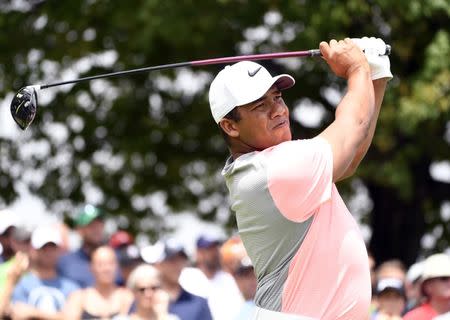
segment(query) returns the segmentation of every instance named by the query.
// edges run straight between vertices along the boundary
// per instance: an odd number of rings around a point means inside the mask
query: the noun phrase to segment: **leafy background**
[[[177,69],[95,81],[44,90],[39,95],[40,110],[32,126],[23,132],[12,126],[7,110],[13,94],[22,86],[147,66],[225,56],[317,48],[320,41],[335,38],[371,36],[381,37],[392,46],[391,67],[395,77],[389,84],[373,145],[355,177],[339,186],[355,216],[369,231],[369,247],[378,262],[395,257],[410,265],[421,255],[446,249],[450,240],[450,177],[434,174],[437,168],[450,170],[450,67],[449,2],[444,0],[312,1],[307,0],[263,1],[228,0],[166,1],[149,0],[123,1],[97,0],[69,1],[5,0],[0,3],[0,111],[2,127],[0,138],[0,206],[7,206],[19,197],[19,186],[24,186],[44,201],[48,209],[69,221],[75,209],[85,202],[97,204],[116,220],[120,227],[146,234],[153,240],[168,229],[168,213],[193,212],[200,218],[224,226],[229,232],[235,228],[235,219],[230,213],[226,189],[219,172],[228,153],[209,111],[207,95],[209,83],[222,66]],[[273,73],[288,72],[298,80],[296,86],[284,95],[292,110],[292,129],[296,138],[307,138],[315,135],[332,121],[335,107],[345,89],[345,84],[333,76],[320,58],[276,60],[262,63]],[[307,120],[314,114],[316,121]]]

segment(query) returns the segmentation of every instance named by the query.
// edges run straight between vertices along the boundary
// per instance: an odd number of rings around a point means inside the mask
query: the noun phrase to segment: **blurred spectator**
[[[372,286],[372,294],[371,307],[370,314],[373,315],[377,312],[378,308],[378,297],[376,293],[376,287],[379,279],[385,279],[389,279],[388,278],[401,280],[403,284],[406,276],[406,270],[402,262],[396,259],[391,259],[393,260],[388,260],[380,264],[375,270],[375,278],[375,282]]]
[[[127,282],[127,286],[134,294],[136,305],[136,310],[128,317],[125,319],[138,320],[149,319],[180,320],[177,316],[170,314],[168,310],[169,302],[169,294],[162,289],[160,275],[156,268],[148,264],[144,264],[137,267],[130,275]],[[198,320],[203,320],[203,318],[198,318]]]
[[[371,315],[375,312],[377,307],[377,303],[375,291],[377,279],[376,276],[375,268],[376,264],[375,259],[372,253],[368,250],[368,254],[371,282],[372,293],[371,302],[369,313]]]
[[[3,288],[0,292],[0,319],[10,318],[11,316],[10,303],[13,291],[16,285],[20,278],[28,269],[29,265],[29,261],[28,257],[25,253],[19,252],[15,256],[11,268],[8,269],[6,275],[5,283]]]
[[[104,222],[104,217],[101,210],[91,205],[86,205],[83,208],[75,218],[74,223],[82,239],[82,246],[77,250],[64,255],[60,259],[58,265],[58,273],[62,276],[66,277],[76,282],[79,286],[83,288],[91,286],[94,284],[94,278],[90,268],[90,264],[92,252],[105,243]],[[122,282],[118,269],[117,279],[116,280],[118,284]]]
[[[214,320],[229,320],[234,318],[237,314],[244,300],[232,275],[228,272],[222,270],[220,254],[220,247],[222,242],[219,237],[212,235],[202,235],[197,239],[196,246],[196,265],[206,276],[208,280],[206,288],[206,295],[212,315]],[[184,286],[180,279],[182,286]]]
[[[76,291],[69,298],[64,313],[66,319],[110,319],[118,316],[127,314],[133,300],[133,296],[131,292],[125,288],[118,287],[115,283],[115,277],[118,267],[117,257],[113,249],[107,246],[103,246],[96,249],[92,254],[91,267],[94,278],[94,286]]]
[[[140,253],[138,247],[134,243],[134,239],[131,234],[123,230],[119,230],[112,235],[109,241],[109,245],[114,249],[118,258],[120,269],[120,274],[124,284],[125,284],[129,275],[134,268],[143,262],[141,258]]]
[[[129,245],[116,251],[116,256],[117,254],[120,270],[120,274],[124,284],[125,284],[131,272],[139,265],[143,263],[143,261],[140,254],[139,249],[136,245]]]
[[[424,262],[420,261],[410,266],[407,272],[406,277],[405,284],[405,288],[407,299],[407,304],[405,309],[405,313],[420,305],[422,301],[421,284],[421,278],[423,271]]]
[[[237,284],[240,291],[245,299],[245,303],[242,305],[238,314],[234,319],[237,320],[243,320],[250,319],[254,311],[255,307],[254,298],[256,293],[257,281],[251,261],[239,236],[233,236],[223,244],[220,250],[222,262],[224,269],[232,274]]]
[[[31,247],[31,232],[24,227],[18,226],[14,228],[11,234],[11,244],[14,252],[22,252],[27,253],[30,251]]]
[[[12,299],[13,303],[12,312],[13,318],[28,319],[62,319],[62,315],[61,311],[69,294],[79,288],[76,284],[70,280],[57,275],[56,266],[60,253],[60,247],[62,240],[59,230],[54,226],[42,226],[35,229],[32,234],[31,241],[32,250],[30,252],[33,263],[30,272],[24,276],[17,284],[14,290]]]
[[[23,227],[16,224],[15,226],[9,227],[7,232],[8,234],[7,239],[8,251],[14,255],[12,256],[8,255],[8,260],[0,264],[0,292],[5,284],[6,278],[8,271],[14,263],[15,255],[16,253],[21,252],[28,255],[30,248],[30,232]]]
[[[405,281],[406,275],[406,269],[404,265],[400,260],[394,259],[393,260],[389,260],[384,262],[377,267],[376,270],[376,277],[377,281],[380,279],[388,278],[392,278],[399,279],[402,281]]]
[[[406,299],[403,281],[399,279],[395,278],[380,278],[376,284],[375,293],[377,297],[378,306],[376,312],[372,315],[371,320],[400,320],[404,309],[406,304]]]
[[[110,237],[109,244],[112,248],[116,250],[124,248],[130,245],[134,244],[134,239],[131,234],[125,231],[121,230],[120,230],[116,232]]]
[[[408,320],[424,320],[433,319],[439,315],[442,315],[450,311],[450,258],[447,254],[433,254],[425,260],[424,263],[421,284],[421,291],[424,296],[425,302],[418,307],[408,312],[403,319]]]
[[[169,312],[177,316],[182,320],[198,320],[196,319],[208,320],[212,319],[211,313],[206,299],[188,292],[180,285],[179,280],[182,270],[188,265],[188,257],[182,246],[173,240],[158,243],[153,246],[143,249],[143,256],[146,261],[155,265],[159,272],[162,280],[163,289],[168,292],[170,299],[169,308]],[[151,250],[154,252],[149,252]]]
[[[18,224],[16,217],[13,211],[6,209],[2,209],[0,212],[0,244],[2,248],[0,256],[0,264],[7,261],[14,256],[15,252],[13,250],[11,246],[11,236],[12,232]]]

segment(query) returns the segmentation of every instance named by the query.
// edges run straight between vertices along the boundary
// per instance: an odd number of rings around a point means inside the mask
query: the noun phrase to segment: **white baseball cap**
[[[424,262],[422,277],[422,281],[435,278],[444,277],[450,277],[450,256],[446,254],[442,253],[437,253],[439,254],[434,254],[428,257]]]
[[[34,249],[41,249],[45,245],[49,243],[53,243],[58,246],[62,245],[62,238],[61,234],[59,230],[56,226],[40,226],[35,229],[32,234],[31,239],[31,244]]]
[[[210,108],[214,119],[217,123],[234,108],[254,101],[260,98],[275,84],[280,91],[291,87],[295,84],[295,80],[291,75],[283,74],[273,77],[264,67],[257,63],[250,61],[242,61],[232,65],[227,65],[224,69],[219,72],[211,84],[209,92],[209,96]]]

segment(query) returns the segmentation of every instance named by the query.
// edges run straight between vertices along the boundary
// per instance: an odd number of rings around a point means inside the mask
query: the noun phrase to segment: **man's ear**
[[[237,125],[236,121],[230,119],[224,118],[219,123],[219,125],[225,133],[231,137],[236,138],[239,136],[239,129]]]

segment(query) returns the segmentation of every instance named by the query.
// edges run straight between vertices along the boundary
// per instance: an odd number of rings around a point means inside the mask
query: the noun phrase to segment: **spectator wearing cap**
[[[64,319],[68,320],[91,319],[113,319],[122,315],[127,315],[133,300],[133,295],[131,291],[125,288],[117,286],[115,282],[115,277],[118,267],[117,257],[113,249],[108,246],[101,246],[92,253],[91,265],[92,273],[94,277],[94,285],[90,287],[78,290],[71,295],[68,300],[64,312]]]
[[[12,319],[62,319],[62,310],[69,295],[79,287],[72,281],[57,274],[56,267],[59,256],[61,252],[60,247],[62,243],[61,235],[56,226],[47,225],[36,228],[33,232],[31,238],[31,244],[32,248],[30,252],[31,260],[33,261],[30,272],[23,276],[14,290],[12,298],[13,305],[12,310]]]
[[[208,280],[205,289],[205,296],[208,300],[209,306],[214,320],[228,320],[232,319],[237,315],[244,300],[232,275],[223,269],[221,263],[220,248],[224,240],[215,234],[205,234],[198,237],[196,244],[196,266],[201,270]],[[182,285],[187,282],[183,278],[185,277],[184,272],[180,281]]]
[[[168,293],[170,298],[169,309],[170,313],[178,316],[182,320],[195,320],[199,319],[206,320],[211,320],[212,316],[206,299],[191,293],[184,289],[179,282],[180,276],[183,270],[189,263],[188,257],[182,245],[178,243],[173,239],[163,242],[159,242],[153,246],[149,247],[143,249],[143,256],[145,261],[153,264],[159,272],[161,277],[163,289]]]
[[[257,281],[251,261],[239,236],[233,236],[223,244],[220,250],[222,263],[224,267],[224,269],[232,274],[245,300],[244,304],[242,305],[238,314],[233,320],[243,320],[250,319],[255,309],[254,297],[255,297],[257,285]]]
[[[120,274],[124,284],[126,283],[130,273],[132,272],[134,268],[141,264],[143,261],[140,255],[139,249],[134,243],[134,239],[132,235],[125,231],[119,230],[112,235],[109,241],[109,245],[115,250],[118,260],[120,269]]]
[[[404,309],[406,304],[406,297],[405,292],[404,285],[403,281],[397,278],[380,278],[376,284],[375,293],[377,297],[378,305],[376,312],[372,315],[371,320],[400,320]]]
[[[81,237],[82,243],[81,247],[77,250],[63,255],[59,260],[57,269],[59,274],[76,282],[81,288],[85,288],[94,285],[94,278],[90,268],[90,265],[92,252],[105,243],[104,222],[104,214],[100,209],[92,205],[85,205],[74,219],[74,224]],[[116,279],[117,283],[122,283],[122,281],[119,270]]]
[[[405,313],[413,309],[421,304],[423,298],[421,290],[421,278],[423,271],[424,261],[419,261],[410,266],[407,272],[406,276],[405,285],[405,289],[407,300],[407,304],[405,309]]]
[[[425,302],[418,307],[410,311],[404,316],[404,320],[430,320],[440,315],[450,312],[450,257],[446,254],[440,253],[429,256],[424,262],[423,271],[421,281],[421,291],[425,298]]]

